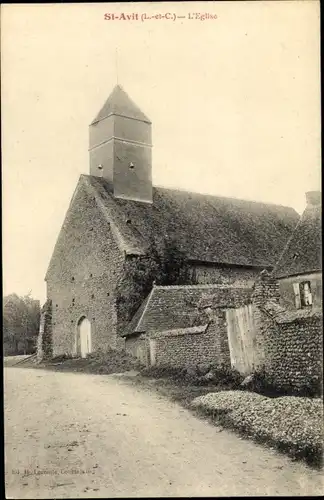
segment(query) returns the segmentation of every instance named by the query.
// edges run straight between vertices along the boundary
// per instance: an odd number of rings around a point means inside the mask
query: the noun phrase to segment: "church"
[[[166,256],[169,247],[180,255],[188,272],[178,282],[176,277],[167,285],[190,290],[205,289],[209,286],[237,290],[237,300],[242,300],[239,290],[251,288],[260,272],[265,269],[271,272],[282,253],[299,219],[294,209],[284,206],[190,192],[152,185],[152,125],[150,120],[131,99],[121,86],[117,85],[89,127],[89,174],[80,176],[52,254],[46,275],[47,299],[51,306],[52,356],[66,354],[85,356],[89,353],[111,348],[124,350],[130,325],[137,323],[147,304],[147,297],[153,288],[158,288],[154,305],[157,311],[163,311],[158,318],[172,324],[172,309],[177,311],[178,328],[187,319],[185,294],[163,294],[163,287],[152,271],[152,254],[155,248],[163,248]],[[169,307],[163,301],[169,295]],[[185,327],[195,328],[194,322]]]

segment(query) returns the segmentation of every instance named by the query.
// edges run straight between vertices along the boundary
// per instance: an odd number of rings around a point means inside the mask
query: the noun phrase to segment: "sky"
[[[44,278],[52,252],[80,174],[89,173],[88,146],[88,126],[118,81],[153,123],[153,183],[157,185],[291,206],[301,213],[305,206],[305,191],[320,189],[320,98],[319,1],[228,2],[209,2],[98,4],[37,4],[1,6],[2,124],[3,267],[3,293],[28,294],[44,302],[46,293]],[[104,20],[107,13],[133,15],[134,20]],[[144,13],[147,17],[167,13],[170,19],[156,18],[142,20]]]

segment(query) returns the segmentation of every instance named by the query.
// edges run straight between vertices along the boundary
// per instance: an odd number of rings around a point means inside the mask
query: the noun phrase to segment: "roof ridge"
[[[240,289],[244,289],[249,290],[253,288],[247,286],[241,285],[234,285],[212,284],[197,284],[195,285],[154,285],[154,289],[194,289],[201,288],[205,289],[216,288]]]
[[[149,302],[151,301],[154,290],[154,287],[152,287],[152,288],[146,299],[147,301],[140,317],[135,328],[135,331],[137,331],[140,326],[140,324],[143,318],[148,306]]]
[[[234,197],[232,196],[226,196],[218,194],[200,192],[196,191],[190,191],[185,189],[168,186],[154,185],[153,188],[158,189],[162,189],[170,191],[173,191],[195,195],[207,196],[215,198],[219,198],[227,200],[232,200],[258,204],[262,205],[286,208],[293,210],[297,213],[297,211],[292,207],[288,205],[283,205],[278,203],[261,201],[251,199]]]

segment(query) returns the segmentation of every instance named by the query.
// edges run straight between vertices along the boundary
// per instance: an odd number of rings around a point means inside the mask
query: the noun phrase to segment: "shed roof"
[[[161,332],[191,328],[195,326],[201,326],[206,324],[206,316],[202,310],[201,306],[211,305],[212,307],[223,308],[227,308],[232,301],[233,306],[239,307],[250,299],[252,289],[244,287],[236,287],[214,284],[216,285],[196,285],[154,286],[149,294],[133,317],[131,321],[123,331],[122,336],[129,336],[137,333],[150,332]]]

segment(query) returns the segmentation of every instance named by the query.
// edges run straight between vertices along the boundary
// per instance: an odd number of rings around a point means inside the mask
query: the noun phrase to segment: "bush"
[[[228,426],[258,441],[267,443],[295,458],[304,458],[308,463],[321,464],[323,455],[323,403],[321,399],[314,399],[290,396],[271,398],[255,393],[238,391],[224,391],[217,393],[211,393],[195,399],[192,403],[194,407],[199,408],[208,414],[213,416],[224,425]]]
[[[215,381],[222,385],[230,387],[234,389],[239,387],[242,382],[244,378],[236,369],[226,365],[212,365],[211,370],[214,375]]]
[[[209,365],[209,371],[204,375],[200,375],[201,371],[201,365],[190,364],[185,367],[175,367],[167,365],[161,365],[149,367],[142,370],[141,373],[144,376],[156,378],[168,378],[178,382],[184,382],[199,386],[206,386],[210,384],[214,385],[216,384],[223,388],[238,388],[243,379],[243,377],[234,369],[220,365]]]
[[[253,375],[253,381],[245,388],[248,390],[252,390],[260,394],[272,397],[285,396],[295,396],[317,398],[322,396],[322,382],[320,377],[316,378],[312,378],[306,383],[298,388],[291,386],[290,384],[278,386],[274,378],[270,373],[266,371],[265,367],[260,367]]]
[[[157,366],[152,366],[141,370],[141,373],[143,376],[157,378],[169,378],[178,381],[186,379],[186,369],[182,368],[174,367],[166,365],[159,365]]]

